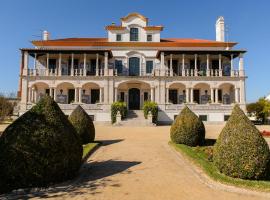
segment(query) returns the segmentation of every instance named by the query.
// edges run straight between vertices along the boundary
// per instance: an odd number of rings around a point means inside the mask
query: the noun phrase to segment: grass
[[[175,148],[178,151],[184,154],[184,156],[188,158],[193,163],[201,168],[209,177],[218,182],[229,185],[233,185],[239,187],[245,188],[258,191],[270,192],[270,181],[260,180],[246,180],[237,178],[233,178],[220,173],[211,160],[212,160],[211,154],[213,146],[212,145],[208,146],[196,147],[191,147],[181,144],[175,144],[171,142],[169,144]]]
[[[94,143],[90,143],[83,145],[83,155],[82,160],[85,161],[95,148],[99,146],[98,145],[101,143],[97,142],[92,142]]]

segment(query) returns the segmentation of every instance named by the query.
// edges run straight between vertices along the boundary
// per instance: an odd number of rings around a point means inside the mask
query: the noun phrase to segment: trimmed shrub
[[[122,120],[123,119],[127,117],[127,106],[125,102],[121,102],[117,101],[119,102],[114,102],[111,106],[111,120],[112,124],[116,122],[116,116],[118,111],[120,111],[121,115]]]
[[[86,144],[94,141],[95,137],[95,128],[92,120],[90,116],[86,113],[82,107],[78,105],[74,111],[73,111],[69,117],[69,120],[76,130],[82,144]]]
[[[71,178],[75,176],[80,167],[82,158],[82,147],[78,137],[74,128],[57,104],[49,97],[47,96],[42,99],[31,109],[20,117],[9,126],[5,130],[0,138],[0,193],[7,192],[18,188],[41,187],[50,185],[52,183],[63,181]]]
[[[145,119],[147,119],[147,117],[150,110],[151,112],[153,117],[152,120],[153,123],[157,124],[158,114],[158,107],[157,103],[149,101],[145,101],[143,106],[143,110]]]
[[[176,118],[173,123],[171,127],[170,132],[171,139],[174,143],[179,144],[184,144],[190,146],[194,146],[201,145],[204,143],[205,137],[205,128],[203,122],[199,119],[197,115],[196,115],[186,106]]]
[[[244,112],[240,108],[237,104],[233,110],[231,115],[229,119],[218,138],[216,143],[214,146],[214,150],[213,157],[214,163],[219,170],[221,172],[229,176],[238,178],[247,179],[258,179],[262,178],[265,174],[269,157],[269,147],[257,128],[256,128],[246,116]]]

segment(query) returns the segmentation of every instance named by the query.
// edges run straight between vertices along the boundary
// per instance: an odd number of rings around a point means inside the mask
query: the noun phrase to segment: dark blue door
[[[139,70],[140,72],[140,58],[136,57],[133,57],[129,58],[129,75],[132,76],[138,76],[140,75]]]
[[[132,110],[139,110],[140,108],[140,90],[136,88],[131,88],[133,89],[129,89],[129,109]]]

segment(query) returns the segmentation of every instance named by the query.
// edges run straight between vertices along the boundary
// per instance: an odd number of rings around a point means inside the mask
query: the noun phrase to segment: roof
[[[211,40],[196,39],[178,38],[164,38],[159,41],[161,42],[108,42],[108,38],[63,38],[65,39],[45,40],[38,40],[32,41],[32,44],[36,46],[43,47],[48,47],[52,46],[54,47],[58,46],[71,47],[90,47],[94,46],[105,47],[232,47],[238,43],[232,42],[222,42]]]
[[[137,17],[141,19],[147,23],[148,23],[148,18],[147,18],[144,16],[138,13],[134,12],[132,13],[130,13],[126,16],[121,18],[121,21],[126,21],[130,18],[133,17]]]

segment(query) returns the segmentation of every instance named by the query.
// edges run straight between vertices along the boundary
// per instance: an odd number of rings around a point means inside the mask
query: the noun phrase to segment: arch
[[[144,16],[138,13],[134,12],[132,13],[130,13],[126,16],[121,18],[122,21],[126,21],[130,18],[134,17],[138,17],[139,18],[147,23],[148,22],[148,18],[147,18]]]
[[[77,100],[75,100],[76,95],[75,88],[74,84],[73,84],[69,82],[62,82],[56,85],[56,93],[57,99],[55,100],[59,103],[64,103],[62,104],[71,103]]]
[[[185,87],[186,89],[186,84],[185,83],[176,81],[177,82],[172,82],[168,84],[168,88],[174,88],[178,86],[179,87],[180,86],[181,87]]]
[[[34,82],[29,85],[29,87],[36,87],[41,86],[49,88],[49,84],[41,81],[37,82]]]
[[[96,88],[100,88],[101,87],[98,83],[92,82],[85,82],[87,83],[83,83],[81,87],[84,88],[85,87]]]
[[[210,86],[209,84],[204,82],[199,82],[201,83],[196,83],[193,87],[193,100],[195,103],[202,104],[207,104],[209,102],[210,98]]]
[[[221,100],[223,104],[231,104],[235,99],[235,85],[231,83],[220,83],[218,87],[221,93],[221,98],[222,96]]]
[[[145,88],[149,88],[150,90],[151,86],[150,83],[148,83],[143,81],[135,80],[137,81],[133,80],[124,80],[122,81],[117,84],[116,83],[116,88],[120,88],[118,89],[124,88],[128,89],[132,87]]]
[[[61,86],[66,86],[70,87],[75,88],[74,84],[70,82],[61,82],[57,84],[56,87],[57,88]]]

